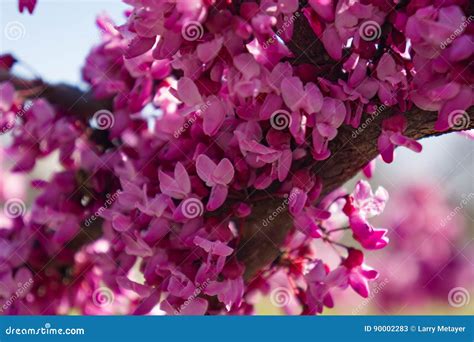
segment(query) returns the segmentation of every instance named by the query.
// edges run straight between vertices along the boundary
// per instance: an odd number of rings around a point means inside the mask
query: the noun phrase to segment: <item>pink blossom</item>
[[[368,179],[372,178],[373,175],[375,170],[376,164],[376,159],[375,159],[371,161],[362,169],[362,171],[365,177],[370,178]]]
[[[19,8],[20,12],[24,12],[22,11],[26,8],[30,14],[32,14],[35,8],[37,1],[38,0],[19,0]]]
[[[309,273],[304,276],[308,284],[308,288],[306,302],[308,314],[321,313],[324,306],[331,308],[335,305],[332,297],[331,290],[336,287],[343,287],[346,281],[344,273],[339,269],[331,271],[327,268],[325,266],[321,260],[316,260],[314,266]]]
[[[5,82],[0,84],[0,131],[5,132],[13,128],[16,120],[13,104],[14,98],[14,88],[9,82]]]
[[[403,135],[404,132],[407,127],[407,122],[404,116],[400,114],[384,120],[382,126],[382,132],[378,139],[378,148],[384,161],[388,163],[392,163],[393,159],[394,150],[396,146],[403,146],[408,148],[416,152],[421,152],[422,148],[421,144],[416,141],[416,140],[408,138]]]
[[[347,258],[341,263],[346,270],[349,284],[352,288],[352,289],[365,299],[369,296],[369,291],[368,280],[373,280],[377,278],[378,272],[363,263],[364,259],[363,253],[359,250],[355,249],[349,249]]]
[[[402,66],[396,64],[392,56],[386,53],[381,58],[377,66],[377,78],[379,79],[378,96],[384,105],[388,105],[391,106],[396,104],[401,98],[405,98],[407,97],[406,93],[408,88],[408,83],[405,75],[404,75]],[[404,95],[400,95],[403,91]]]
[[[294,217],[293,221],[295,228],[296,228],[305,234],[313,238],[319,238],[322,236],[321,227],[321,223],[326,220],[330,217],[330,212],[318,208],[312,207],[307,207],[301,213]]]
[[[194,243],[198,246],[205,250],[207,252],[214,255],[223,256],[229,256],[232,252],[234,250],[223,243],[219,241],[212,242],[203,238],[196,236],[194,239]]]
[[[242,278],[238,278],[236,279],[228,279],[222,282],[213,281],[209,283],[204,292],[209,295],[217,296],[218,300],[224,304],[229,311],[233,306],[240,306],[244,292],[244,284]]]
[[[441,44],[447,40],[461,25],[464,15],[460,7],[456,6],[449,6],[437,8],[433,6],[427,6],[416,11],[416,13],[408,19],[406,26],[406,35],[412,40],[414,49],[419,55],[430,58],[441,52]]]
[[[405,146],[419,153],[422,145],[405,135],[418,136],[406,121],[421,110],[439,112],[434,129],[444,131],[452,127],[452,113],[467,111],[472,104],[472,28],[464,25],[468,4],[465,0],[430,3],[425,1],[397,2],[397,7],[387,1],[263,0],[259,2],[165,1],[127,1],[130,6],[119,26],[103,14],[96,21],[101,38],[87,56],[81,74],[95,100],[66,106],[39,81],[18,82],[13,56],[0,56],[0,70],[13,78],[0,86],[0,129],[9,134],[6,151],[0,151],[1,163],[18,173],[32,171],[40,159],[50,156],[59,159],[60,171],[52,170],[47,180],[33,179],[34,195],[17,214],[0,212],[0,300],[3,304],[15,290],[15,283],[34,277],[34,284],[4,312],[10,314],[69,314],[72,310],[85,314],[154,314],[160,311],[170,315],[255,314],[255,298],[281,285],[288,289],[292,303],[283,308],[286,313],[316,314],[335,304],[337,292],[350,287],[364,298],[369,296],[369,283],[378,273],[364,264],[365,251],[382,249],[388,245],[387,230],[373,226],[369,219],[382,213],[389,195],[380,187],[374,194],[366,181],[359,181],[351,194],[337,187],[335,174],[373,173],[374,161],[359,169],[341,170],[345,165],[333,165],[334,170],[327,170],[325,161],[337,152],[350,128],[364,128],[364,113],[373,114],[380,104],[392,108],[384,114],[377,145],[384,161],[392,162],[395,146]],[[253,276],[252,265],[243,263],[241,255],[253,233],[247,225],[263,228],[258,234],[277,229],[283,233],[273,242],[280,252]],[[0,205],[5,208],[13,198],[23,202],[23,180],[0,169]],[[437,254],[408,265],[416,271],[458,262],[447,247],[436,240]],[[418,242],[411,228],[421,229],[418,216],[406,211],[405,197],[395,212],[409,213],[410,238],[398,243],[401,257]],[[111,115],[110,125],[98,127],[95,113],[80,110],[96,101]],[[104,287],[114,294],[115,302],[105,308],[95,304],[93,294]],[[327,244],[342,262],[333,268],[320,259]],[[253,218],[267,201],[279,206],[260,221]],[[20,10],[33,11],[37,1],[19,1]],[[288,119],[283,128],[274,124],[275,113]],[[411,206],[423,211],[418,194]],[[300,37],[306,26],[314,31],[307,37]],[[408,234],[403,224],[392,229]],[[342,239],[346,231],[355,239]],[[459,279],[448,274],[445,279]]]
[[[194,82],[190,78],[183,77],[178,82],[177,95],[193,111],[201,110],[203,118],[203,127],[204,133],[211,136],[215,135],[223,123],[226,113],[226,109],[223,103],[216,96],[212,95],[203,100],[203,98]]]
[[[350,225],[355,238],[365,249],[379,249],[385,247],[388,242],[388,237],[386,237],[387,230],[374,228],[370,224],[367,219],[380,214],[384,210],[388,197],[387,191],[380,186],[374,195],[369,184],[365,181],[361,180],[357,184],[353,193],[347,197],[347,201],[344,207],[344,213],[348,216]]]

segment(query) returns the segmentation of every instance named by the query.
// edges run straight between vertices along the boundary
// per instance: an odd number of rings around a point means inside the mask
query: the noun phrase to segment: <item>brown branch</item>
[[[47,99],[50,103],[59,107],[65,111],[76,116],[82,120],[86,120],[99,110],[104,109],[110,110],[112,107],[111,99],[103,100],[99,100],[94,98],[91,92],[85,92],[78,88],[67,84],[49,84],[37,79],[35,80],[28,80],[17,77],[5,70],[0,70],[0,82],[10,81],[21,96],[27,99],[43,98]]]
[[[0,83],[8,81],[13,84],[17,91],[17,95],[24,99],[33,100],[39,98],[44,98],[51,104],[60,109],[61,113],[72,116],[84,124],[89,139],[104,150],[113,146],[109,138],[109,134],[107,130],[98,130],[87,127],[89,119],[99,110],[112,110],[112,99],[96,99],[90,91],[85,92],[78,88],[67,84],[49,84],[39,79],[30,80],[17,77],[13,75],[4,69],[0,69]]]
[[[293,33],[291,40],[287,44],[294,56],[295,57],[288,59],[290,63],[295,66],[303,64],[308,64],[312,66],[311,78],[315,78],[322,76],[328,80],[335,81],[338,79],[343,79],[348,76],[342,72],[340,61],[332,59],[327,52],[323,44],[314,32],[305,16],[302,12],[301,9],[303,5],[300,2],[300,11],[294,22]],[[349,49],[343,49],[343,59],[347,58],[350,54]]]
[[[331,156],[326,160],[317,162],[312,166],[313,172],[323,180],[323,187],[322,196],[341,186],[352,178],[369,162],[379,155],[377,147],[377,139],[380,134],[382,121],[391,115],[391,109],[387,110],[374,117],[364,116],[361,122],[367,122],[367,127],[357,133],[356,129],[346,126],[341,127],[335,140],[330,143]],[[259,271],[271,264],[281,254],[280,247],[283,243],[286,236],[292,227],[292,220],[281,200],[269,201],[254,209],[251,220],[247,221],[238,257],[246,266],[245,278],[248,282],[255,277]],[[434,112],[423,111],[418,108],[414,108],[405,114],[408,121],[408,126],[404,134],[411,138],[420,139],[452,132],[456,130],[454,129],[443,132],[434,131],[434,127],[438,114]],[[474,129],[474,106],[468,110],[470,121],[464,129]],[[278,213],[275,219],[264,226],[264,220],[273,214]]]

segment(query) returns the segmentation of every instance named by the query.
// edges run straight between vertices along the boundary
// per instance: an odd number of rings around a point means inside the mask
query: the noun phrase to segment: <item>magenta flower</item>
[[[376,71],[377,71],[377,77],[379,81],[378,96],[382,103],[389,106],[395,105],[400,99],[406,98],[408,89],[408,82],[402,66],[398,65],[390,54],[386,53],[381,58],[378,63]]]
[[[369,296],[369,289],[368,280],[375,280],[378,276],[378,272],[363,263],[364,259],[364,255],[360,250],[354,249],[349,249],[347,258],[342,262],[343,269],[345,268],[348,279],[348,283],[352,288],[352,289],[365,299]]]
[[[323,105],[323,97],[318,87],[313,83],[307,83],[304,87],[301,80],[297,77],[287,77],[282,80],[281,87],[282,96],[285,103],[293,112],[298,112],[303,111],[308,114],[312,114],[320,111]]]
[[[177,95],[188,107],[189,105],[191,111],[200,111],[203,118],[203,130],[205,134],[211,136],[215,135],[224,122],[226,111],[225,105],[223,103],[220,99],[213,95],[203,98],[200,93],[195,83],[191,79],[184,77],[178,81],[177,91]]]
[[[447,41],[452,34],[460,27],[465,19],[465,16],[461,8],[455,5],[437,8],[431,5],[426,7],[418,9],[414,15],[409,17],[406,24],[406,34],[412,41],[413,47],[418,54],[424,57],[430,58],[441,53],[441,44]]]
[[[30,14],[32,14],[35,8],[37,1],[38,0],[19,0],[19,11],[22,12],[26,8]]]
[[[270,130],[267,134],[266,139],[270,146],[275,149],[280,151],[279,157],[272,165],[273,169],[276,169],[277,176],[279,181],[284,181],[287,177],[290,171],[293,159],[293,153],[290,147],[291,138],[290,134],[284,133],[280,131],[274,130]]]
[[[130,255],[138,256],[143,258],[150,257],[154,254],[151,248],[142,238],[137,232],[133,236],[126,234],[122,234],[122,239],[125,244],[125,251]]]
[[[224,256],[229,256],[233,251],[233,249],[229,247],[225,244],[223,242],[219,241],[212,242],[204,238],[197,236],[193,240],[196,245],[200,247],[204,250],[211,255]]]
[[[324,306],[331,308],[335,306],[331,292],[332,288],[340,287],[344,287],[347,282],[346,274],[340,268],[330,271],[328,267],[320,260],[316,260],[313,268],[305,275],[305,279],[308,285],[307,297],[305,303],[307,306],[306,312],[302,313],[310,314],[321,313]]]
[[[171,197],[178,199],[182,199],[188,196],[191,191],[191,184],[188,172],[186,170],[182,164],[178,162],[175,168],[173,178],[161,170],[160,169],[158,174],[160,183],[160,188],[163,193]]]
[[[241,305],[244,292],[244,283],[242,277],[234,279],[227,279],[222,282],[214,281],[210,282],[208,286],[205,289],[205,293],[212,296],[217,296],[218,300],[225,305],[227,310],[231,310],[235,306],[239,306]]]
[[[291,191],[289,195],[289,211],[292,215],[296,216],[301,213],[305,206],[308,198],[307,193],[301,189],[294,187]]]
[[[136,293],[141,297],[146,297],[150,296],[152,292],[152,288],[146,285],[141,284],[137,282],[130,280],[128,277],[124,276],[120,276],[116,278],[116,281],[120,288],[132,291]]]
[[[465,243],[465,238],[468,233],[468,223],[462,215],[452,215],[452,205],[449,199],[443,191],[432,191],[435,184],[424,182],[402,188],[392,196],[386,211],[381,217],[384,226],[390,227],[394,232],[391,237],[390,245],[376,257],[372,259],[372,263],[380,269],[381,278],[386,278],[389,285],[385,291],[381,291],[381,295],[376,304],[391,308],[399,308],[402,304],[422,306],[435,300],[445,300],[450,290],[460,285],[470,287],[474,280],[474,270],[469,262],[474,254],[474,246]],[[401,260],[409,260],[403,269],[403,278],[398,272],[392,273],[393,267],[399,267]],[[462,201],[469,201],[471,197],[463,196]],[[465,248],[462,253],[458,253],[460,248]],[[429,236],[430,245],[425,239]],[[432,246],[437,246],[434,253]]]
[[[41,77],[27,81],[16,75],[16,65],[28,65],[8,54],[0,56],[0,78],[8,81],[0,84],[0,135],[6,132],[6,150],[0,149],[1,166],[11,166],[13,172],[31,172],[43,157],[58,159],[60,171],[51,171],[46,180],[33,179],[34,197],[24,201],[24,178],[0,169],[0,305],[6,314],[103,314],[242,315],[255,313],[255,297],[283,287],[291,302],[280,305],[286,313],[314,314],[334,305],[336,290],[350,287],[363,297],[369,297],[369,283],[378,273],[364,264],[364,250],[382,249],[388,244],[387,230],[373,226],[369,220],[383,211],[389,194],[380,187],[374,194],[366,181],[359,181],[351,194],[340,186],[359,170],[372,177],[374,164],[374,132],[380,131],[377,148],[385,162],[392,162],[395,148],[402,145],[419,153],[421,145],[413,139],[440,131],[469,128],[473,95],[472,57],[474,52],[467,0],[430,1],[274,0],[227,2],[204,1],[124,0],[129,6],[119,26],[103,14],[96,19],[101,41],[90,50],[81,72],[89,90],[50,83]],[[424,271],[442,267],[457,270],[450,250],[435,237],[437,253],[422,247],[418,253],[428,253],[406,267],[406,274],[422,282]],[[422,229],[419,217],[405,208],[406,204],[422,211],[426,199],[405,202],[410,196],[398,202],[394,212],[409,213],[408,225],[399,223],[395,229],[407,238],[397,242],[402,259],[419,240],[413,230]],[[27,282],[31,276],[35,282],[5,309],[19,282]],[[320,259],[327,245],[341,263],[333,268]],[[424,111],[438,111],[438,119],[434,127],[423,126]],[[363,147],[354,160],[343,160],[348,143],[355,148]],[[19,1],[19,10],[33,12],[37,1]],[[429,228],[441,219],[426,215]],[[447,239],[457,230],[445,229]],[[450,214],[435,202],[443,216]],[[464,279],[447,273],[445,279]],[[262,244],[247,243],[264,238]],[[355,239],[345,239],[348,232]]]
[[[317,160],[324,160],[330,156],[330,152],[328,148],[328,142],[336,137],[337,133],[337,128],[341,126],[346,116],[346,109],[343,102],[339,100],[330,98],[324,98],[323,105],[321,109],[321,112],[315,115],[315,126],[312,133],[313,145],[313,157]]]
[[[194,300],[190,301],[187,305],[183,305],[182,308],[178,305],[179,311],[175,308],[166,300],[163,301],[160,306],[161,310],[165,311],[169,315],[181,315],[190,316],[199,315],[203,315],[207,312],[208,306],[208,301],[202,298],[195,298]]]

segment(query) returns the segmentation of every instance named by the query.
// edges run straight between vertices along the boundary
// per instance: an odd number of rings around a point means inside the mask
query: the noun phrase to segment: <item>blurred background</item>
[[[474,314],[474,230],[474,153],[472,142],[460,134],[451,134],[422,140],[423,151],[420,155],[404,149],[397,149],[394,163],[388,165],[377,159],[374,176],[370,181],[372,187],[383,186],[389,191],[391,199],[384,213],[375,220],[378,226],[389,229],[390,245],[385,250],[368,252],[366,263],[380,271],[380,277],[372,286],[370,298],[363,299],[348,290],[335,295],[336,309],[324,310],[324,314]],[[85,87],[81,80],[80,71],[86,55],[93,44],[98,42],[99,33],[95,25],[96,14],[105,12],[118,23],[123,23],[123,12],[128,7],[119,0],[101,1],[94,0],[58,1],[40,0],[34,15],[18,13],[17,0],[0,0],[0,53],[12,53],[20,62],[14,71],[19,75],[30,78],[40,76],[48,82],[65,82]],[[6,190],[24,194],[30,200],[34,195],[27,190],[31,178],[47,179],[52,172],[58,169],[57,156],[53,155],[39,164],[29,179],[22,179],[23,189],[12,189]],[[258,314],[281,314],[280,309],[273,306],[268,298],[262,298],[258,305]],[[320,245],[321,259],[330,259],[335,256],[326,246]],[[8,158],[0,156],[0,167],[4,170],[9,166]],[[0,148],[8,145],[8,135],[0,135]],[[351,191],[355,183],[355,179],[345,186]]]

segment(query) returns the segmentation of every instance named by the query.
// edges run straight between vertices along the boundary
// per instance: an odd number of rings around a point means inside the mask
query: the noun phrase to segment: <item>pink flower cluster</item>
[[[452,288],[461,287],[471,290],[474,283],[474,272],[471,262],[474,251],[473,244],[466,239],[466,229],[462,209],[469,207],[474,197],[472,193],[461,195],[459,201],[452,201],[448,202],[443,193],[435,190],[437,185],[426,182],[406,187],[395,193],[392,197],[386,211],[378,220],[390,229],[391,245],[380,254],[371,258],[373,265],[381,265],[381,279],[385,279],[387,284],[377,296],[376,300],[385,308],[397,310],[407,304],[411,307],[418,306],[423,306],[435,299],[441,303],[447,304]],[[403,276],[399,275],[403,270]]]

